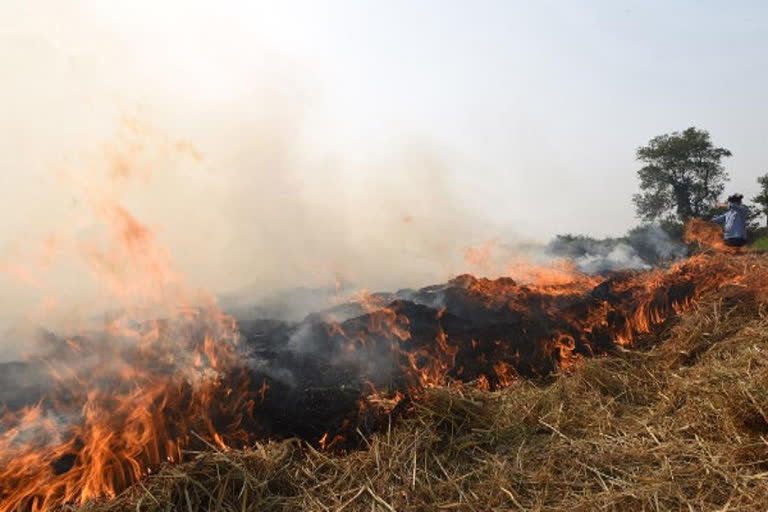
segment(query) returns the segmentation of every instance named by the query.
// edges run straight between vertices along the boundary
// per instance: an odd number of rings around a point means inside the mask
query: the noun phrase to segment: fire
[[[509,386],[515,378],[515,374],[514,369],[511,365],[503,361],[499,361],[493,365],[493,369],[500,386],[503,387]]]
[[[92,498],[114,495],[166,460],[183,460],[183,451],[194,442],[197,434],[223,446],[247,440],[238,428],[253,406],[253,398],[241,389],[233,389],[222,379],[222,371],[234,362],[236,333],[231,322],[212,311],[202,311],[193,321],[184,317],[125,328],[119,337],[113,334],[97,335],[58,347],[55,360],[46,361],[55,380],[54,387],[40,403],[19,411],[10,411],[3,415],[0,439],[0,479],[3,483],[0,510],[28,509],[45,510],[58,503],[69,502],[82,503]],[[191,353],[203,354],[206,363],[201,371],[191,364]],[[218,341],[217,347],[206,354],[206,340],[215,337]],[[109,330],[120,332],[114,321]]]
[[[243,428],[254,407],[254,396],[245,378],[231,382],[231,370],[237,367],[239,334],[235,321],[218,310],[213,301],[184,289],[182,277],[171,269],[168,253],[157,243],[152,232],[121,206],[106,204],[100,210],[110,227],[110,245],[105,249],[96,244],[82,246],[95,276],[102,277],[113,297],[124,299],[125,308],[106,319],[103,328],[64,339],[50,337],[48,353],[36,362],[47,367],[53,384],[38,403],[17,410],[0,405],[0,510],[48,510],[61,503],[83,503],[93,498],[112,497],[166,461],[183,461],[185,450],[203,439],[224,448],[249,442],[255,429]]]
[[[300,434],[326,450],[347,448],[359,432],[369,432],[427,387],[470,384],[490,390],[502,388],[521,378],[541,376],[568,369],[585,357],[604,353],[619,345],[631,345],[690,307],[700,297],[730,284],[768,291],[768,264],[756,257],[705,253],[650,272],[621,272],[606,276],[585,276],[568,266],[516,268],[523,281],[507,277],[491,279],[462,275],[443,285],[392,295],[361,294],[354,299],[361,314],[342,321],[321,315],[250,340],[234,319],[221,312],[212,299],[187,289],[151,230],[121,207],[106,204],[101,211],[110,224],[110,245],[84,245],[83,252],[112,294],[126,300],[126,307],[106,317],[102,327],[67,337],[50,336],[47,355],[36,362],[45,367],[52,383],[37,402],[18,407],[0,403],[0,511],[50,509],[63,504],[113,497],[165,463],[183,461],[188,450],[210,446],[220,450],[238,449],[261,438]],[[290,352],[284,341],[297,333],[311,333],[313,352]],[[313,419],[336,400],[348,405],[343,418],[333,414]],[[262,371],[246,362],[258,346],[263,361],[274,365]],[[314,422],[312,428],[295,430],[297,424]]]
[[[685,226],[683,237],[684,241],[689,244],[697,244],[701,249],[718,252],[742,253],[745,249],[741,247],[730,247],[726,245],[724,241],[722,228],[715,224],[698,219],[692,219]]]

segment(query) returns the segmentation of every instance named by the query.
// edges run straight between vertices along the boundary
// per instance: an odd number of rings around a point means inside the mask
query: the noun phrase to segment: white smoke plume
[[[644,270],[664,262],[684,257],[688,251],[681,241],[674,240],[659,225],[651,224],[632,229],[625,237],[619,238],[595,239],[590,237],[566,235],[556,237],[546,247],[546,253],[554,257],[567,258],[574,261],[580,271],[590,274],[626,269]]]
[[[153,234],[159,246],[166,248],[169,268],[183,276],[185,285],[234,298],[260,299],[286,288],[333,289],[339,280],[374,289],[421,285],[444,280],[462,270],[462,248],[492,235],[493,223],[478,216],[451,183],[452,156],[434,148],[420,133],[351,149],[335,139],[327,127],[334,124],[312,107],[323,98],[298,63],[265,48],[234,39],[209,45],[205,39],[223,32],[203,18],[188,27],[189,42],[165,41],[164,24],[174,13],[148,18],[139,26],[127,26],[129,17],[108,19],[95,3],[8,0],[0,20],[0,64],[4,71],[0,92],[5,108],[0,124],[0,192],[5,211],[0,221],[0,333],[5,334],[0,359],[13,359],[34,348],[34,334],[41,325],[59,332],[74,332],[112,308],[122,307],[105,276],[141,271],[117,260],[97,261],[109,243],[109,228],[104,221],[104,205],[120,208]]]

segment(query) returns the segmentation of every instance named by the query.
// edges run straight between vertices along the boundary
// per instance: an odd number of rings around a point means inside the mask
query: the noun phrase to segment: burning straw
[[[237,356],[215,343],[228,319],[212,311],[213,332],[184,328],[188,342],[217,369],[201,388],[190,388],[182,372],[159,372],[151,362],[175,342],[162,324],[150,324],[133,333],[148,342],[120,355],[142,363],[136,367],[121,365],[123,406],[82,389],[89,414],[73,424],[69,437],[52,440],[57,452],[25,443],[25,437],[6,432],[0,510],[46,509],[78,502],[86,510],[155,510],[177,506],[192,510],[433,510],[435,506],[464,510],[511,509],[546,510],[606,508],[616,510],[754,506],[766,497],[768,409],[763,358],[768,342],[763,305],[768,284],[768,263],[755,256],[700,255],[661,271],[615,274],[595,287],[522,286],[509,279],[491,280],[462,276],[444,286],[413,292],[413,302],[397,299],[384,308],[339,324],[309,323],[288,332],[311,332],[326,352],[287,353],[277,359],[307,374],[332,377],[329,387],[290,386],[237,373]],[[407,392],[413,399],[377,412],[375,407],[393,396],[370,388],[360,397],[339,386],[331,369],[360,378],[353,370],[377,353],[399,364],[391,393]],[[334,434],[314,437],[317,428],[338,426],[332,414],[316,424],[308,411],[323,414],[342,405],[343,422]],[[114,410],[131,416],[133,402],[142,418],[126,431]],[[65,401],[81,382],[75,374],[56,398]],[[291,427],[306,433],[301,440],[265,441],[291,435]],[[336,353],[348,355],[343,366],[330,366]],[[34,408],[6,414],[6,420],[36,412]],[[76,418],[77,399],[63,408]],[[396,411],[406,410],[406,419],[396,422]],[[676,318],[687,311],[683,321],[669,331]],[[144,381],[167,386],[134,387]],[[440,309],[425,304],[439,297]],[[278,331],[275,343],[288,339]]]
[[[768,323],[764,294],[768,268],[763,260],[740,259],[748,285],[730,283],[704,297],[678,324],[655,336],[647,350],[621,349],[603,358],[579,360],[572,369],[548,381],[515,380],[503,391],[487,392],[469,386],[429,389],[402,420],[363,440],[364,449],[344,454],[324,453],[296,439],[256,445],[245,451],[223,450],[212,445],[188,463],[167,467],[109,503],[85,505],[83,511],[184,509],[189,510],[346,510],[550,510],[763,510],[768,498],[768,399],[765,383],[768,378]]]

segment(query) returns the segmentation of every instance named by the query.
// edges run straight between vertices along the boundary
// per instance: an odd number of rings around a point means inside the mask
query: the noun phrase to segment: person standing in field
[[[742,247],[747,243],[746,226],[748,211],[747,207],[742,204],[743,194],[732,194],[728,199],[727,205],[728,209],[725,213],[716,216],[712,218],[712,222],[720,224],[724,230],[724,241],[727,246],[736,247]]]

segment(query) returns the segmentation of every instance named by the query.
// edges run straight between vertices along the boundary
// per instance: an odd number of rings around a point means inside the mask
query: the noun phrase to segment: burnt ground
[[[408,394],[419,389],[421,372],[436,370],[442,380],[468,381],[486,378],[491,389],[503,385],[503,377],[495,369],[501,362],[509,367],[514,375],[527,378],[542,378],[552,374],[564,358],[572,354],[591,355],[605,352],[614,347],[615,333],[623,331],[640,298],[649,300],[655,310],[670,314],[672,302],[695,294],[694,280],[684,273],[649,294],[635,272],[613,273],[589,292],[560,293],[518,285],[509,278],[492,281],[462,275],[443,285],[374,296],[381,308],[369,312],[359,304],[348,304],[308,316],[300,322],[288,323],[269,319],[240,321],[239,325],[242,336],[242,365],[223,378],[224,384],[238,387],[245,374],[253,393],[265,385],[269,387],[244,425],[269,438],[299,437],[315,442],[325,434],[359,428],[364,433],[376,430],[386,419],[364,400],[372,389]],[[51,381],[44,366],[36,362],[0,363],[0,405],[10,411],[43,400]],[[552,340],[565,339],[564,345]]]
[[[278,324],[266,320],[240,323],[250,360],[248,369],[255,384],[267,382],[270,388],[255,413],[271,432],[317,441],[324,433],[353,428],[365,433],[376,430],[385,419],[364,403],[364,396],[370,389],[408,392],[420,389],[420,373],[438,367],[445,381],[474,381],[485,377],[492,389],[505,384],[495,367],[501,362],[509,366],[517,377],[542,379],[550,376],[565,358],[575,354],[587,356],[603,353],[615,347],[615,333],[623,331],[639,300],[646,300],[654,310],[668,316],[672,314],[671,303],[693,295],[696,289],[693,277],[684,273],[649,293],[643,284],[636,282],[637,272],[614,273],[590,291],[559,294],[518,285],[511,280],[486,281],[463,275],[445,284],[379,297],[386,310],[363,313],[354,304],[310,315],[297,324]],[[497,296],[477,292],[478,286],[491,284],[501,292]],[[565,351],[552,340],[569,335]],[[599,322],[593,320],[597,310]]]

